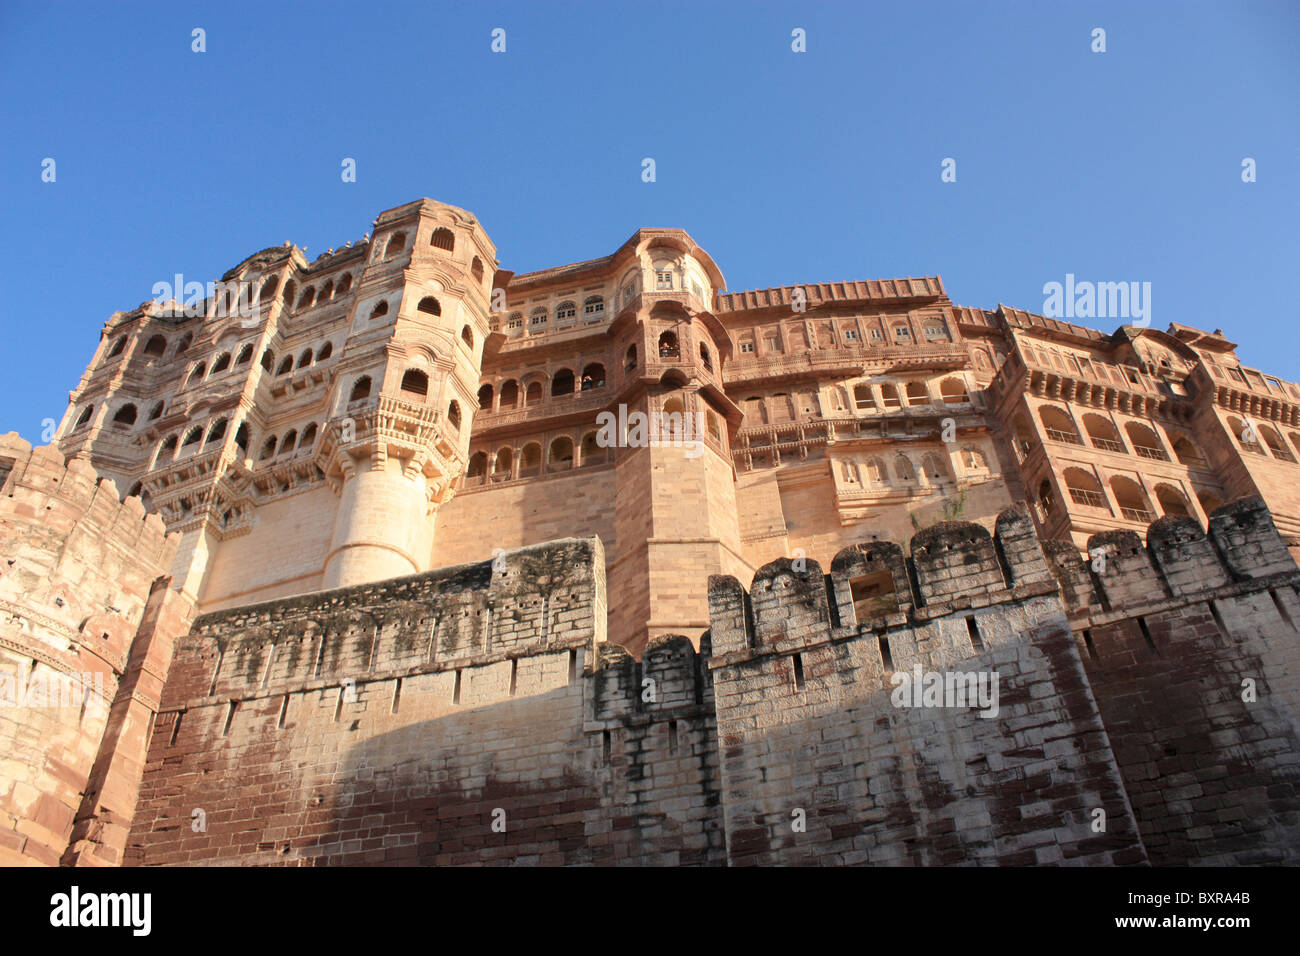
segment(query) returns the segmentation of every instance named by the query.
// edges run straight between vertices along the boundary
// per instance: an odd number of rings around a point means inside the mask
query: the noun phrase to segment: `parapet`
[[[999,515],[994,536],[975,522],[944,522],[913,535],[908,558],[897,543],[874,541],[843,548],[832,560],[830,574],[824,575],[818,562],[806,559],[778,559],[758,570],[748,591],[731,575],[714,575],[709,578],[710,633],[714,655],[790,650],[836,636],[921,622],[957,612],[1054,592],[1058,587],[1036,538],[1030,518],[1022,509],[1010,508]]]

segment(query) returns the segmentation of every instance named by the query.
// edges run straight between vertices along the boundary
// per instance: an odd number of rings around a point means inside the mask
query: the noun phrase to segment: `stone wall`
[[[161,518],[147,514],[139,498],[120,499],[114,483],[99,478],[85,461],[66,462],[52,447],[33,448],[12,434],[0,437],[0,864],[119,864],[134,807],[145,746],[169,664],[174,637],[187,629],[192,609],[187,601],[167,588],[166,574],[180,537],[166,534]]]

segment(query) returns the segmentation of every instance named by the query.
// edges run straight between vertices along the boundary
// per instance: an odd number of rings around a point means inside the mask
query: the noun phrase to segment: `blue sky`
[[[314,255],[362,236],[377,213],[424,195],[473,210],[497,244],[503,267],[519,272],[605,255],[641,226],[682,226],[716,258],[733,290],[797,283],[940,273],[955,303],[1042,310],[1044,282],[1078,280],[1151,282],[1151,322],[1225,329],[1247,364],[1300,380],[1293,282],[1300,262],[1300,3],[1275,3],[562,3],[44,3],[6,2],[0,5],[0,202],[5,222],[0,241],[0,428],[39,441],[42,418],[60,418],[111,312],[136,306],[176,272],[207,282],[258,249],[292,240]],[[941,160],[956,159],[957,182],[941,183]],[[1257,182],[1241,182],[1242,158],[1256,160]],[[341,182],[343,158],[356,159],[357,182]],[[506,30],[506,53],[491,52],[491,30]],[[1091,52],[1093,28],[1106,30],[1106,53]],[[191,52],[193,28],[205,29],[207,52]],[[655,159],[657,182],[641,181],[644,157]],[[806,30],[806,53],[791,51],[793,29]],[[41,182],[44,158],[56,160],[56,182]]]

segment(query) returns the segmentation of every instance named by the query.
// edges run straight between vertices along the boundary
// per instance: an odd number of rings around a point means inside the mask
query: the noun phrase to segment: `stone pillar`
[[[426,569],[432,545],[432,522],[428,517],[428,490],[425,477],[418,467],[405,467],[397,459],[385,459],[371,467],[363,467],[346,474],[329,553],[326,559],[323,580],[323,588],[342,587],[416,573]]]

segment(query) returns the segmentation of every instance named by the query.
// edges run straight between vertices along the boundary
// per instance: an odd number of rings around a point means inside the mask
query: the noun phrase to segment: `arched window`
[[[445,227],[441,227],[434,230],[431,236],[430,245],[434,247],[447,251],[454,251],[454,245],[455,241],[453,232]]]
[[[625,357],[625,371],[633,371],[637,365],[637,346],[634,344],[628,347]]]
[[[303,431],[299,440],[298,445],[299,449],[309,449],[314,445],[317,435],[317,425],[313,422],[308,425]]]
[[[842,464],[842,478],[845,483],[850,484],[858,484],[858,476],[855,464],[849,461],[844,461]]]
[[[574,373],[570,370],[565,368],[558,371],[552,379],[551,388],[551,392],[552,396],[570,395],[575,391],[575,378]]]
[[[487,456],[486,452],[480,451],[473,454],[470,459],[468,466],[467,473],[467,478],[479,478],[480,480],[485,476],[487,467]]]
[[[270,303],[274,297],[278,287],[278,278],[273,276],[265,281],[259,293],[258,303]]]
[[[529,323],[529,330],[530,334],[544,332],[548,323],[548,314],[546,309],[538,307],[531,312]]]
[[[947,468],[939,456],[933,453],[928,453],[923,458],[922,465],[924,472],[928,478],[935,480],[942,480],[949,477]]]
[[[942,400],[945,404],[957,404],[968,403],[970,399],[965,383],[961,379],[950,377],[940,381],[940,392]]]
[[[887,479],[887,475],[884,463],[879,457],[872,457],[865,463],[865,472],[868,480],[874,484],[883,484]]]
[[[293,357],[290,355],[286,355],[282,360],[277,371],[277,375],[282,375],[287,374],[293,370]]]
[[[203,435],[203,430],[201,426],[196,426],[187,433],[181,444],[184,447],[199,443]]]
[[[1282,460],[1294,462],[1295,458],[1289,451],[1279,435],[1271,426],[1261,425],[1258,429],[1259,434],[1267,445],[1274,456]]]
[[[537,404],[542,400],[542,387],[540,381],[533,381],[527,385],[525,395],[525,406],[531,406]]]
[[[235,445],[247,454],[247,452],[250,434],[247,422],[242,422],[237,429],[235,437]]]
[[[282,301],[287,309],[292,306],[296,292],[296,285],[294,281],[290,279],[285,285],[282,291]]]
[[[795,416],[794,406],[788,393],[780,392],[772,394],[769,405],[773,422],[783,422],[793,420]]]
[[[315,293],[313,287],[306,287],[303,291],[298,301],[297,310],[303,310],[309,308],[313,305]]]
[[[159,400],[151,409],[147,420],[151,421],[155,420],[161,416],[165,407],[165,403],[163,400]]]
[[[1181,516],[1191,516],[1186,497],[1176,488],[1164,482],[1156,486],[1155,491],[1157,500],[1164,515]]]
[[[405,245],[405,235],[401,231],[393,235],[388,242],[385,252],[385,257],[391,257],[401,252]]]
[[[264,352],[260,361],[260,364],[263,369],[269,372],[271,371],[274,365],[275,356],[272,350],[268,349],[264,351]]]
[[[147,342],[144,349],[144,354],[147,356],[156,357],[161,356],[165,353],[166,347],[166,339],[160,335],[153,335]]]
[[[461,339],[469,348],[473,349],[474,345],[474,340],[472,331],[468,324],[462,327],[461,335]]]
[[[515,380],[511,379],[502,384],[500,391],[500,395],[499,406],[501,409],[514,408],[518,406],[519,398],[519,391],[518,384]]]
[[[531,442],[522,447],[519,465],[519,477],[530,477],[540,474],[541,466],[541,444],[536,442]]]
[[[478,392],[478,400],[480,409],[487,410],[491,410],[494,395],[493,386],[489,384],[482,385]]]
[[[447,414],[447,419],[453,428],[459,430],[461,423],[461,414],[459,405],[456,400],[452,400],[449,404]]]
[[[601,388],[605,386],[605,369],[602,363],[590,363],[583,370],[581,384],[581,389],[583,391]]]
[[[362,376],[355,381],[351,392],[349,401],[352,402],[358,401],[369,397],[371,389],[371,380],[370,376]]]
[[[1206,461],[1199,449],[1188,437],[1181,435],[1174,437],[1173,450],[1180,463],[1191,466],[1206,467]]]
[[[417,307],[417,311],[436,316],[441,316],[441,305],[437,298],[432,296],[427,296],[420,299]]]
[[[1102,486],[1093,473],[1077,467],[1065,469],[1064,477],[1068,493],[1074,503],[1081,505],[1110,511]]]
[[[113,341],[107,356],[109,358],[113,358],[123,353],[126,343],[126,337],[122,336]]]
[[[176,435],[171,435],[162,442],[155,457],[154,467],[157,467],[159,462],[163,461],[164,457],[174,455],[178,444],[178,440]]]
[[[576,318],[576,303],[572,301],[566,301],[559,304],[556,309],[556,318],[557,324],[562,323],[566,323]]]
[[[896,386],[890,383],[885,383],[880,386],[884,410],[887,411],[900,409],[902,406]]]
[[[1148,524],[1155,519],[1145,493],[1137,482],[1125,476],[1118,475],[1111,478],[1110,485],[1123,517],[1129,520]]]
[[[116,424],[128,426],[132,425],[136,422],[137,414],[137,409],[135,405],[131,403],[127,403],[120,407],[113,417],[112,421]]]
[[[964,467],[968,470],[988,470],[987,458],[981,450],[967,446],[962,449],[962,462]]]
[[[981,349],[974,350],[974,358],[977,369],[984,371],[990,371],[990,363],[987,354]]]
[[[352,281],[350,274],[342,276],[339,280],[336,292],[336,296],[341,296],[348,292],[350,289]]]
[[[659,425],[659,434],[662,439],[673,441],[680,440],[684,436],[685,420],[684,404],[680,398],[673,397],[664,402]]]
[[[659,356],[662,359],[676,359],[680,358],[680,351],[676,335],[671,331],[665,331],[659,338],[658,342]]]
[[[212,425],[208,432],[205,444],[210,444],[223,439],[227,428],[227,420],[223,418]]]
[[[584,300],[583,313],[584,311],[584,321],[596,321],[604,316],[605,308],[603,297],[599,296],[590,296]]]
[[[265,441],[259,454],[258,460],[263,461],[272,457],[275,453],[277,440],[275,436],[269,436]]]
[[[296,368],[301,369],[310,365],[312,360],[313,355],[312,351],[309,347],[302,352],[297,361]]]
[[[1128,453],[1117,428],[1111,420],[1097,413],[1088,413],[1083,416],[1083,426],[1094,446],[1101,449],[1121,453]]]
[[[750,425],[767,423],[767,416],[765,404],[762,398],[758,396],[752,396],[744,400],[745,424]]]
[[[1042,510],[1042,517],[1046,518],[1052,513],[1054,506],[1054,497],[1050,483],[1046,478],[1040,484],[1038,496],[1039,503]]]
[[[1045,405],[1039,408],[1039,417],[1050,440],[1082,446],[1083,443],[1070,416],[1061,408],[1050,405]]]
[[[249,343],[244,345],[238,354],[235,364],[238,366],[250,363],[253,352],[253,345]]]
[[[427,397],[429,381],[426,373],[418,369],[407,369],[403,375],[400,385],[401,392],[421,397]]]
[[[319,363],[331,357],[332,353],[332,343],[327,341],[321,346],[316,358],[316,362]]]
[[[291,429],[284,437],[281,442],[279,451],[280,457],[288,454],[294,450],[297,438],[297,430]]]
[[[186,333],[181,339],[177,347],[175,354],[178,356],[186,352],[191,344],[192,338],[192,334]]]
[[[573,465],[574,446],[571,438],[567,436],[560,436],[551,443],[548,459],[548,471],[561,471],[570,469]]]
[[[195,366],[190,375],[187,384],[192,385],[196,384],[202,380],[206,372],[206,367],[204,363],[200,362]]]
[[[329,300],[333,294],[333,281],[327,281],[321,288],[317,300],[318,304],[322,304]]]
[[[580,447],[581,457],[580,467],[584,467],[604,463],[607,458],[607,449],[599,444],[597,431],[590,431],[583,436]]]
[[[475,256],[472,261],[471,266],[471,272],[472,276],[476,282],[482,282],[484,277],[484,267],[482,262],[479,257]]]
[[[1142,457],[1155,460],[1167,461],[1168,457],[1155,431],[1146,425],[1135,422],[1129,422],[1124,426],[1136,454]]]
[[[370,314],[370,320],[372,321],[376,319],[387,315],[389,308],[388,304],[386,300],[380,300],[373,308]]]
[[[874,410],[875,406],[873,394],[868,384],[857,384],[853,388],[855,406],[857,410]]]
[[[927,405],[932,404],[924,384],[917,381],[912,381],[907,383],[906,388],[906,396],[908,407]]]
[[[212,367],[211,372],[214,374],[225,370],[230,367],[231,357],[230,353],[223,353],[217,358]]]
[[[910,460],[906,455],[900,453],[895,457],[894,464],[894,469],[895,473],[901,480],[910,481],[915,479],[915,474],[914,469]]]

